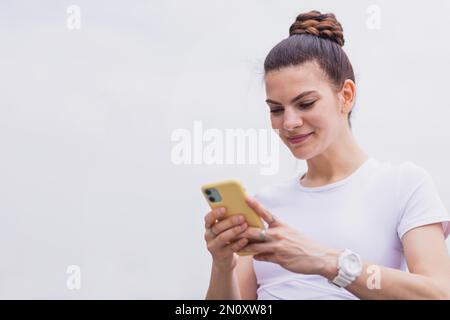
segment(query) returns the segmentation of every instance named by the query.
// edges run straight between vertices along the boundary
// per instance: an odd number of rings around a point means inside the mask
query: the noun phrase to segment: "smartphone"
[[[259,215],[251,208],[247,204],[245,200],[246,195],[245,190],[237,180],[228,180],[214,183],[206,184],[201,187],[202,192],[206,199],[211,209],[214,209],[220,207],[226,207],[226,212],[225,217],[228,217],[232,215],[243,215],[245,218],[248,226],[264,229],[264,225]],[[241,256],[250,255],[254,255],[254,252],[240,251],[236,253]]]

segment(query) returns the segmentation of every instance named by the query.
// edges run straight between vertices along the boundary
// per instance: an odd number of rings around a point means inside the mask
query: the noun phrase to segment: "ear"
[[[354,103],[356,91],[356,86],[354,82],[350,79],[345,80],[345,81],[339,94],[341,105],[341,109],[340,107],[341,112],[345,114],[346,115],[352,110]]]

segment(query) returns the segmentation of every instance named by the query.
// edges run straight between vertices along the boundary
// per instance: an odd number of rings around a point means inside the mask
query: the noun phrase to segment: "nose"
[[[299,127],[303,126],[303,120],[301,116],[294,110],[291,108],[285,108],[284,112],[283,123],[283,129],[287,131],[292,131]]]

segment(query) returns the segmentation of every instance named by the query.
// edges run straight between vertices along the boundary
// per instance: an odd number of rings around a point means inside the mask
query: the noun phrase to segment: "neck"
[[[302,180],[302,184],[325,184],[340,180],[346,177],[352,173],[364,163],[368,159],[368,155],[363,151],[357,143],[349,128],[340,136],[340,138],[334,142],[326,151],[312,158],[307,160],[308,171],[307,172]]]

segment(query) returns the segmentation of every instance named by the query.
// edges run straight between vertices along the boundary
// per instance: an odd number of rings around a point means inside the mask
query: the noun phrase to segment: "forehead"
[[[265,79],[267,97],[279,101],[284,99],[289,100],[293,97],[304,91],[317,90],[315,91],[323,92],[330,89],[330,85],[324,73],[317,63],[313,62],[307,62],[300,65],[285,67],[279,70],[274,70],[267,73]]]

